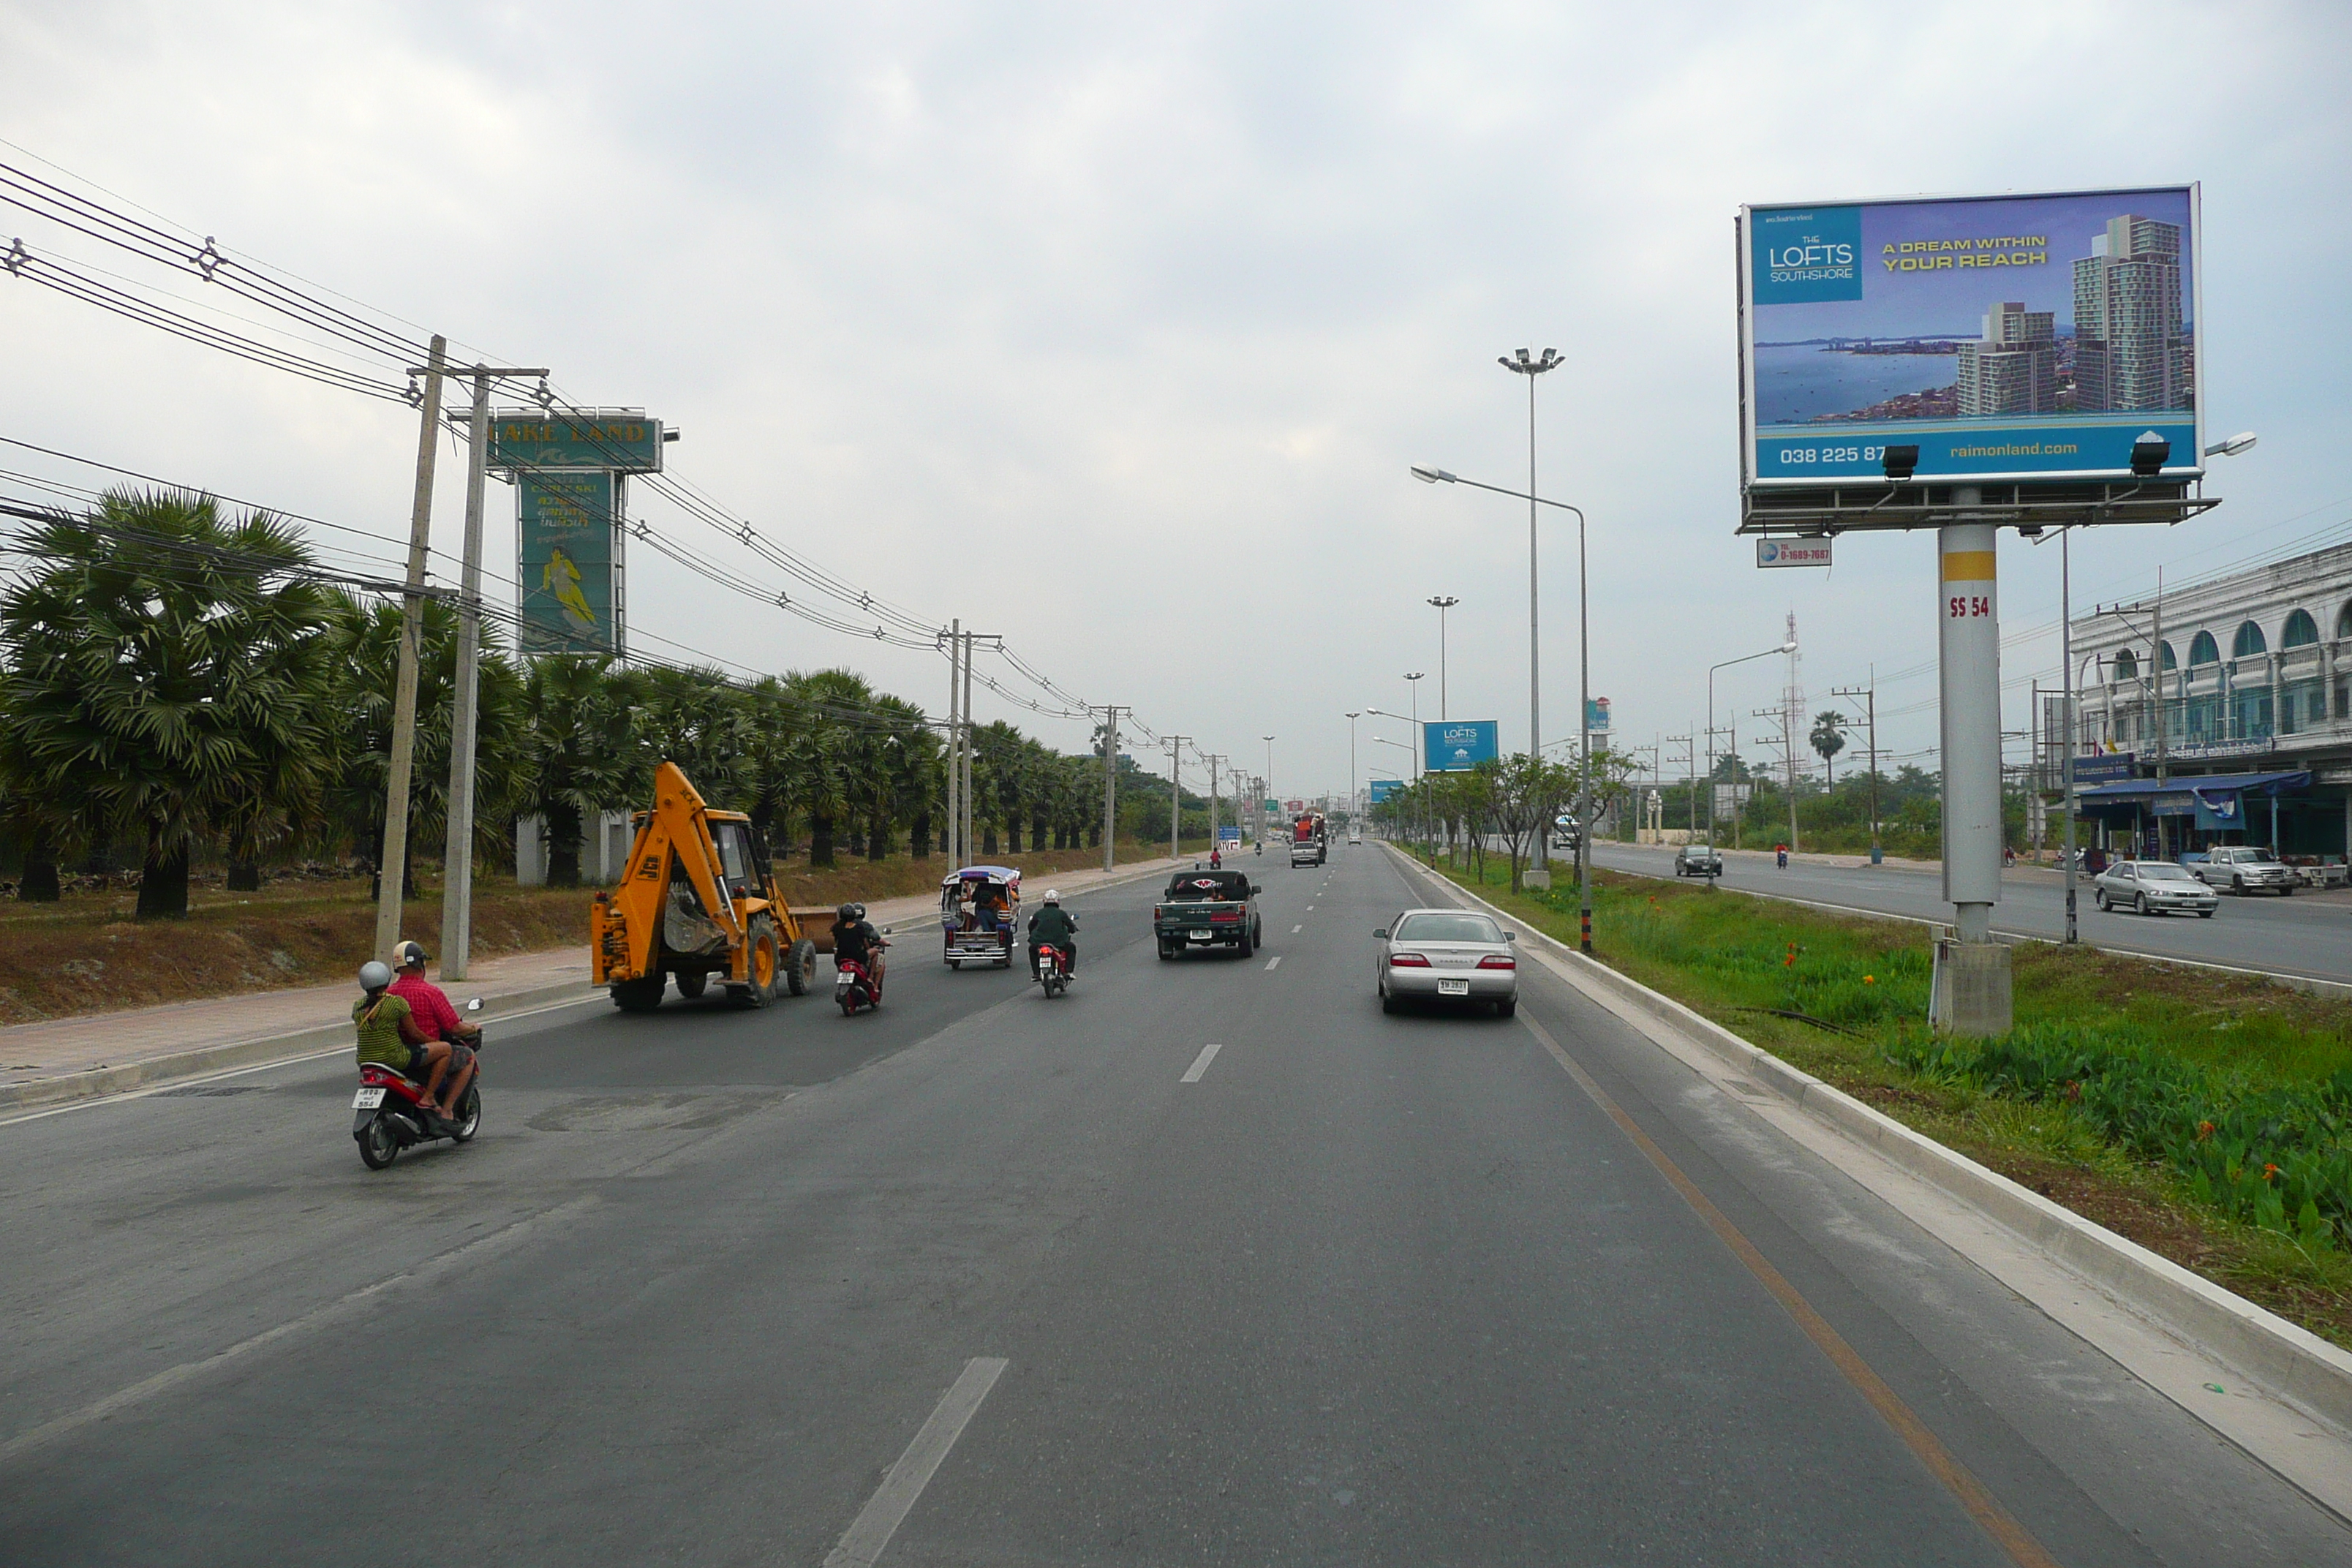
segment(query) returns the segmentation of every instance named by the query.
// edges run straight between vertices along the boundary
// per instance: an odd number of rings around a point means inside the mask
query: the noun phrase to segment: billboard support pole
[[[2000,898],[2002,841],[1996,526],[1964,511],[1961,518],[1938,530],[1941,753],[1943,764],[1943,892],[1954,908],[1954,937],[1937,942],[1931,996],[1931,1025],[1958,1036],[1990,1037],[2007,1033],[2012,1022],[2010,952],[1991,939],[1990,914]],[[1978,487],[1955,486],[1954,505],[1965,509],[1979,503]]]

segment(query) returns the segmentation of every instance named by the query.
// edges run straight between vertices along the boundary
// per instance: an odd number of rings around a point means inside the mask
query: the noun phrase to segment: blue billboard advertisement
[[[1429,771],[1463,771],[1499,757],[1498,721],[1424,721],[1424,770]]]
[[[2149,436],[2170,443],[2165,479],[2201,476],[2199,189],[2193,185],[2097,192],[1744,207],[1739,215],[1744,476],[1754,486],[1817,485],[1883,478],[1887,446],[1916,446],[1917,480],[2129,479],[2132,446]]]
[[[1374,779],[1369,781],[1370,797],[1370,804],[1377,805],[1402,792],[1405,787],[1402,781]]]

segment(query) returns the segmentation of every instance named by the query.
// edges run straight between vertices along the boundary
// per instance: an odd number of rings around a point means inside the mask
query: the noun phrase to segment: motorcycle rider
[[[394,946],[392,962],[397,974],[389,988],[390,994],[406,1002],[417,1026],[430,1040],[446,1045],[450,1062],[447,1092],[438,1098],[448,1107],[453,1120],[478,1069],[474,1053],[481,1034],[479,1026],[463,1020],[443,990],[424,977],[429,957],[420,943],[407,940]]]
[[[444,1114],[436,1095],[448,1065],[450,1047],[425,1036],[417,1024],[407,1001],[389,991],[394,978],[390,966],[377,960],[362,964],[357,977],[366,994],[353,1004],[352,1016],[356,1032],[357,1063],[380,1065],[425,1084],[422,1108],[435,1114]]]
[[[1075,934],[1078,928],[1075,917],[1062,907],[1058,889],[1048,889],[1044,895],[1043,905],[1029,920],[1029,959],[1034,980],[1038,977],[1040,951],[1050,944],[1060,952],[1065,974],[1074,975],[1076,957]]]
[[[866,908],[862,903],[847,902],[839,906],[831,933],[834,945],[833,953],[836,970],[847,963],[856,962],[866,968],[873,994],[878,1000],[882,988],[884,966],[882,952],[887,943],[866,917]]]

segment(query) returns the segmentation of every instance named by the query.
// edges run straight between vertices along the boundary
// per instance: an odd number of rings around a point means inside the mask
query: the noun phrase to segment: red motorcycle
[[[861,1009],[877,1008],[881,998],[881,982],[871,974],[866,963],[855,959],[844,961],[836,957],[836,975],[835,999],[845,1016],[853,1016]]]
[[[389,1167],[404,1149],[444,1138],[458,1145],[474,1139],[482,1121],[478,1058],[476,1073],[451,1118],[424,1109],[424,1085],[385,1066],[370,1062],[360,1065],[361,1086],[352,1103],[354,1117],[352,1133],[364,1164],[373,1171]],[[468,1012],[478,1012],[483,1005],[478,997],[467,1004]],[[478,1036],[471,1045],[478,1052],[480,1042]]]

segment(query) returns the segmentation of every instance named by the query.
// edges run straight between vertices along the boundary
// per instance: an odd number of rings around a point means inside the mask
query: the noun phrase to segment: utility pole
[[[1265,799],[1273,794],[1271,786],[1272,773],[1271,747],[1276,736],[1268,733],[1261,737],[1266,747],[1266,772],[1259,785],[1260,803],[1258,815],[1261,826],[1260,838],[1261,844],[1265,841]],[[1351,721],[1351,789],[1353,774],[1353,727]]]
[[[1690,777],[1690,801],[1691,833],[1696,837],[1697,784],[1695,736],[1687,734],[1681,736],[1663,736],[1660,745],[1680,744],[1685,748],[1685,755],[1684,759]],[[1672,759],[1661,758],[1661,769],[1664,761]],[[1661,839],[1663,823],[1660,817]]]
[[[1106,704],[1104,732],[1105,773],[1104,785],[1103,868],[1107,873],[1114,868],[1114,850],[1116,818],[1116,788],[1118,738],[1118,720],[1121,712],[1132,710]]]
[[[1830,694],[1833,697],[1863,697],[1866,702],[1867,742],[1869,756],[1869,811],[1873,861],[1876,864],[1882,855],[1878,803],[1878,776],[1874,721],[1874,665],[1872,665],[1868,684],[1861,688],[1832,688]]]
[[[1192,738],[1179,735],[1171,735],[1165,739],[1170,750],[1171,778],[1171,860],[1181,858],[1181,752],[1182,744]]]
[[[1215,754],[1204,754],[1203,759],[1209,768],[1211,786],[1209,794],[1208,834],[1209,843],[1213,853],[1216,850],[1219,814],[1218,793],[1218,765],[1221,759]]]
[[[960,676],[951,674],[951,708],[955,709],[961,763],[960,771],[951,753],[951,836],[957,839],[959,867],[972,860],[975,844],[973,791],[976,757],[976,731],[972,713],[973,657],[979,639],[1001,643],[1001,635],[961,631],[959,620],[951,623],[950,637],[959,654]]]
[[[435,333],[430,342],[421,407],[420,438],[412,510],[412,529],[405,580],[386,795],[386,812],[379,867],[374,952],[386,959],[399,941],[407,856],[407,821],[412,781],[424,589],[430,540],[430,518],[446,350],[446,338]]]
[[[474,367],[457,668],[453,706],[447,818],[444,861],[444,886],[440,970],[444,981],[467,979],[470,952],[470,915],[480,626],[480,565],[489,426],[488,402],[493,382],[509,377],[545,377],[546,368],[488,367],[478,363]]]
[[[1785,704],[1778,708],[1751,710],[1751,717],[1778,720],[1782,724],[1784,745],[1788,742],[1788,710]],[[1791,752],[1788,756],[1788,778],[1791,827],[1790,849],[1793,854],[1796,847],[1794,837],[1794,786],[1793,756]]]
[[[2063,891],[2063,942],[2071,946],[2078,942],[2074,752],[2076,744],[2071,632],[2071,567],[2069,530],[2061,530],[2062,566],[2062,742],[2061,759],[2063,820],[2062,847],[2064,863]]]
[[[963,745],[962,713],[962,675],[963,644],[960,618],[953,619],[948,635],[950,663],[950,700],[948,737],[949,742],[946,814],[950,870],[959,870],[969,861],[964,852],[961,803]]]

